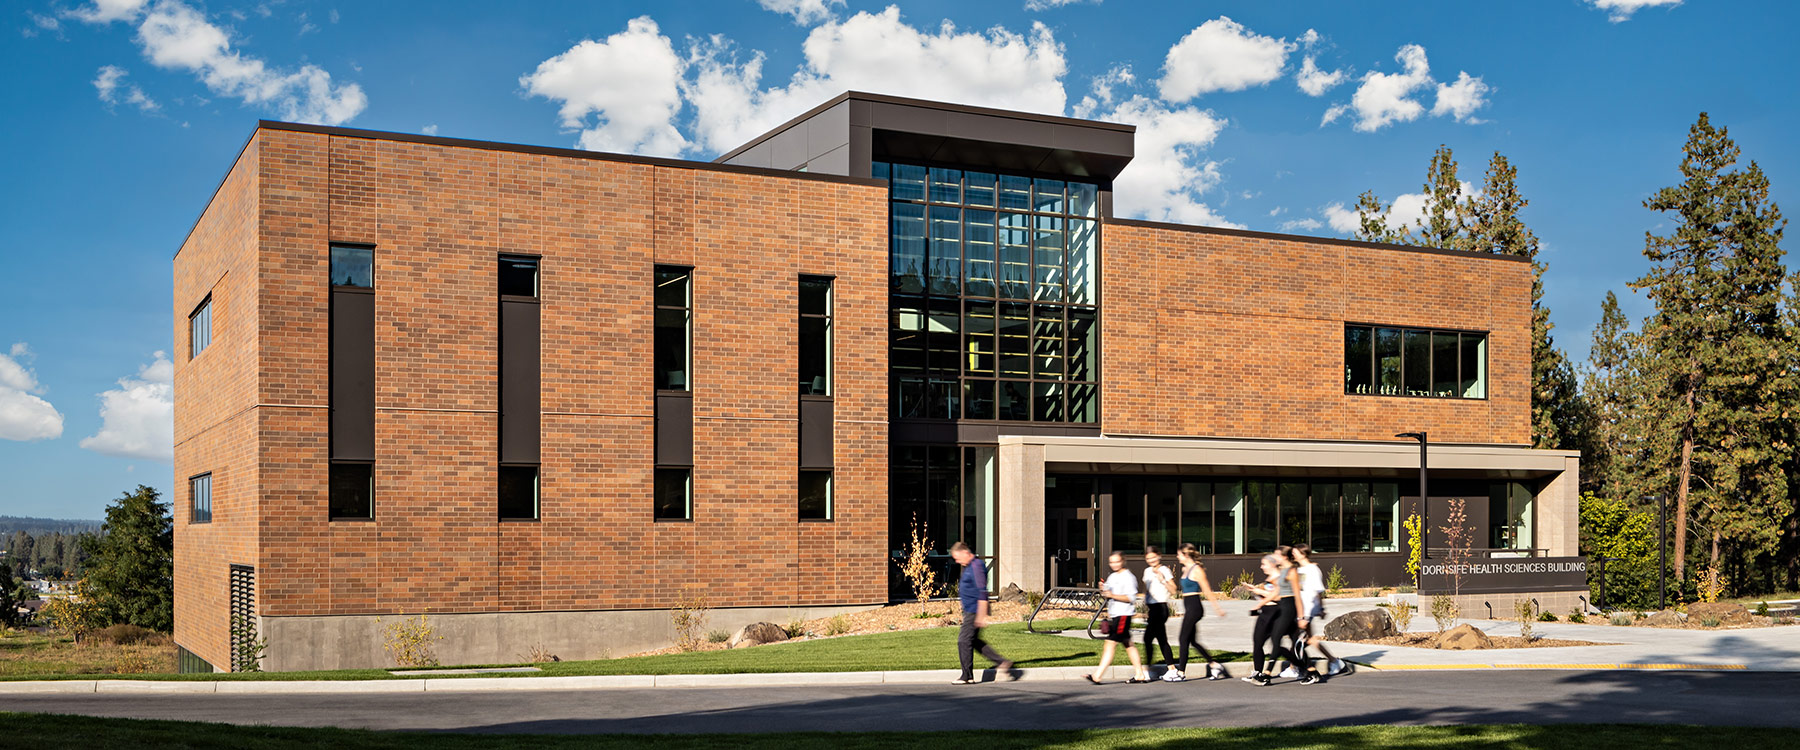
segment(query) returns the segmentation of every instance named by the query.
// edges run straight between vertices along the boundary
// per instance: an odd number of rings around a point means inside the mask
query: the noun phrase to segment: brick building
[[[1402,517],[1420,511],[1437,523],[1454,503],[1467,509],[1480,559],[1508,561],[1487,589],[1569,599],[1586,593],[1569,575],[1531,574],[1575,554],[1576,455],[1529,449],[1530,266],[1514,258],[1113,218],[1110,182],[1131,159],[1134,127],[850,92],[709,163],[267,122],[259,124],[174,261],[176,367],[176,638],[188,669],[230,669],[236,642],[267,637],[266,669],[357,667],[386,664],[379,627],[403,615],[430,614],[444,662],[510,662],[537,645],[570,659],[655,647],[670,638],[668,610],[681,595],[705,592],[716,628],[875,606],[898,595],[890,559],[917,523],[940,552],[960,538],[990,560],[994,586],[1090,585],[1106,552],[1194,541],[1217,578],[1251,568],[1274,545],[1308,540],[1357,584],[1404,581]],[[1429,500],[1420,505],[1420,446],[1398,432],[1429,432]]]

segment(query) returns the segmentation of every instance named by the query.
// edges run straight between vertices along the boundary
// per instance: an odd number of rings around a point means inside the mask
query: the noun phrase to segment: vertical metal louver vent
[[[258,635],[255,614],[255,572],[253,567],[234,564],[230,566],[229,589],[230,637],[232,671],[244,671],[255,666],[243,662],[252,657],[248,656],[250,645],[258,641]]]

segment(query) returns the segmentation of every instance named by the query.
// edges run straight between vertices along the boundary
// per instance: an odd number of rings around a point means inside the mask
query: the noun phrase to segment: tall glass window
[[[674,267],[658,266],[655,271],[655,330],[654,353],[655,385],[656,390],[691,391],[691,339],[692,317],[691,294],[692,269]]]
[[[801,395],[832,395],[832,279],[826,277],[804,276],[800,278],[799,373],[799,391]]]
[[[683,521],[692,520],[692,468],[657,468],[654,472],[654,520],[663,521]]]
[[[212,519],[212,476],[210,472],[190,478],[190,523],[209,523]]]
[[[1100,247],[1096,184],[894,163],[875,163],[873,174],[890,182],[890,332],[893,414],[906,418],[1092,423],[1098,421],[1098,267]]]
[[[815,520],[828,521],[833,519],[832,486],[832,472],[828,470],[801,470],[799,476],[798,517],[802,520]]]
[[[190,315],[190,359],[199,355],[211,342],[211,298],[209,294],[196,308]]]
[[[1480,399],[1486,397],[1487,363],[1487,337],[1486,333],[1349,325],[1345,329],[1344,358],[1344,390],[1346,394]]]

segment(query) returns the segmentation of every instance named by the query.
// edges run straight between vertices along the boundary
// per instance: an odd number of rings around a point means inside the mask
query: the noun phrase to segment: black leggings
[[[1170,604],[1152,602],[1147,605],[1148,617],[1144,638],[1145,657],[1148,662],[1155,653],[1154,645],[1160,642],[1164,663],[1174,661],[1174,656],[1166,632],[1166,625],[1170,615]]]
[[[1294,600],[1290,597],[1284,597],[1261,608],[1254,629],[1253,667],[1257,673],[1264,673],[1265,655],[1265,645],[1272,647],[1272,656],[1300,666],[1301,661],[1288,646],[1282,643],[1283,637],[1298,643],[1297,620]]]
[[[1199,623],[1204,615],[1203,601],[1199,596],[1184,597],[1185,612],[1179,629],[1180,659],[1178,669],[1185,673],[1188,666],[1190,645],[1199,652],[1208,664],[1214,663],[1214,659],[1210,653],[1200,642],[1197,636]]]

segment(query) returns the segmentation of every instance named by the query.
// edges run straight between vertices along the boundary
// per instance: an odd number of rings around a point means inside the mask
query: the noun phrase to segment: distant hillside
[[[18,531],[23,531],[33,536],[50,533],[74,534],[85,532],[98,532],[102,527],[102,522],[98,521],[5,516],[0,514],[0,536],[9,535]]]

